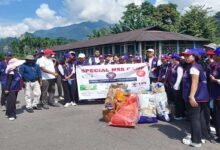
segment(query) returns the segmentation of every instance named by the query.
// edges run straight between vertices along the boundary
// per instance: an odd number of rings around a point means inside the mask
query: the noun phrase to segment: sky
[[[42,30],[50,29],[56,27],[66,26],[72,24],[79,23],[85,21],[96,21],[101,20],[105,21],[109,23],[117,23],[122,16],[125,10],[125,6],[132,2],[139,5],[146,0],[0,0],[0,38],[11,37],[18,37],[26,32],[33,32],[38,30]],[[197,5],[195,4],[203,5],[207,7],[212,7],[214,13],[215,12],[219,11],[220,5],[220,0],[147,0],[156,6],[160,4],[165,4],[171,2],[177,4],[179,11],[183,13],[191,5]]]

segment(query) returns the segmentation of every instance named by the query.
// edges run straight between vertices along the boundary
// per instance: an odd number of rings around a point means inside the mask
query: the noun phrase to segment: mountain
[[[4,51],[10,50],[9,44],[10,45],[14,40],[15,42],[16,38],[7,37],[9,38],[0,39],[0,53]]]
[[[107,23],[102,21],[97,21],[99,22],[84,22],[79,24],[75,24],[68,26],[62,27],[58,27],[48,30],[40,30],[33,33],[34,36],[41,37],[58,38],[63,37],[61,38],[71,39],[80,40],[87,39],[87,36],[92,30],[110,26],[111,25]]]

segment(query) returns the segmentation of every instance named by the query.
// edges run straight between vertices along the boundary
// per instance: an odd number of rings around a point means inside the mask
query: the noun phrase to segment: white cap
[[[78,56],[78,58],[85,58],[85,54],[84,53],[80,53]]]
[[[147,49],[147,52],[154,52],[154,49]]]

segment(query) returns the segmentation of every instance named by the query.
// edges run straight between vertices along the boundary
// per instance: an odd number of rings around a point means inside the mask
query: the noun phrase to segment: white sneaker
[[[74,102],[71,102],[72,107],[73,106],[77,106],[78,105]]]
[[[191,140],[191,135],[187,135],[186,137],[182,139],[183,144],[187,145],[198,148],[202,146],[202,144],[200,143],[193,143]],[[203,139],[200,141],[203,143],[205,143],[205,140]]]
[[[10,116],[9,121],[14,121],[15,119],[15,117],[11,117]]]
[[[61,95],[59,98],[60,100],[64,100],[64,99]]]
[[[191,139],[191,135],[188,135],[182,139],[182,143],[186,145],[190,145],[192,143]]]
[[[206,142],[205,138],[204,140],[203,138],[201,141],[202,144],[205,144]]]
[[[4,106],[1,106],[1,109],[2,111],[6,111],[6,106],[2,105]]]
[[[70,103],[66,103],[64,106],[64,108],[66,108],[70,106],[72,104]]]
[[[214,127],[210,127],[210,131],[214,133],[215,131],[216,133],[216,129]]]
[[[182,139],[183,144],[187,145],[190,145],[188,144],[187,143],[193,142],[191,140],[192,137],[191,134],[188,134],[187,136],[183,138],[183,141]],[[207,142],[205,141],[207,140],[203,139],[201,140],[202,144],[205,144]],[[186,143],[187,144],[185,144],[185,143]]]
[[[203,145],[200,143],[192,143],[189,145],[196,148],[199,148]]]

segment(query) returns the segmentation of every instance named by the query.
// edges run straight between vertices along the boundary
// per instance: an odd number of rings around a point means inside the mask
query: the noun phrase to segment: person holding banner
[[[112,63],[113,62],[113,58],[112,54],[108,54],[106,55],[105,64],[107,65]]]
[[[135,63],[134,59],[135,59],[133,55],[131,53],[128,57],[128,62],[126,63],[130,64],[134,64]]]
[[[141,56],[135,56],[134,58],[134,62],[135,64],[143,62],[142,61],[142,60]]]
[[[124,55],[120,57],[120,64],[127,64],[127,56]]]
[[[96,65],[100,62],[99,58],[100,54],[100,51],[98,50],[96,50],[93,57],[89,58],[89,65]]]
[[[157,80],[159,72],[159,68],[161,64],[161,62],[156,56],[155,58],[155,53],[154,49],[148,49],[146,52],[146,57],[145,61],[147,64],[149,68],[149,72],[150,80],[151,84],[153,82],[157,82]]]
[[[96,64],[99,65],[106,65],[107,64],[105,60],[105,56],[104,55],[100,55],[99,58],[99,63]]]
[[[76,66],[81,65],[81,66],[85,66],[89,65],[88,60],[87,62],[86,57],[84,53],[80,53],[78,56],[78,59],[76,61]]]
[[[71,54],[67,53],[65,54],[64,55],[64,64],[58,66],[58,69],[61,75],[62,80],[62,84],[64,93],[64,99],[65,103],[64,107],[66,108],[72,105],[72,106],[76,106],[75,100],[76,102],[77,96],[76,94],[77,90],[76,81],[75,68],[74,64],[70,63],[71,61]]]
[[[113,60],[114,61],[110,64],[120,64],[120,60],[118,56],[119,55],[114,55]]]

